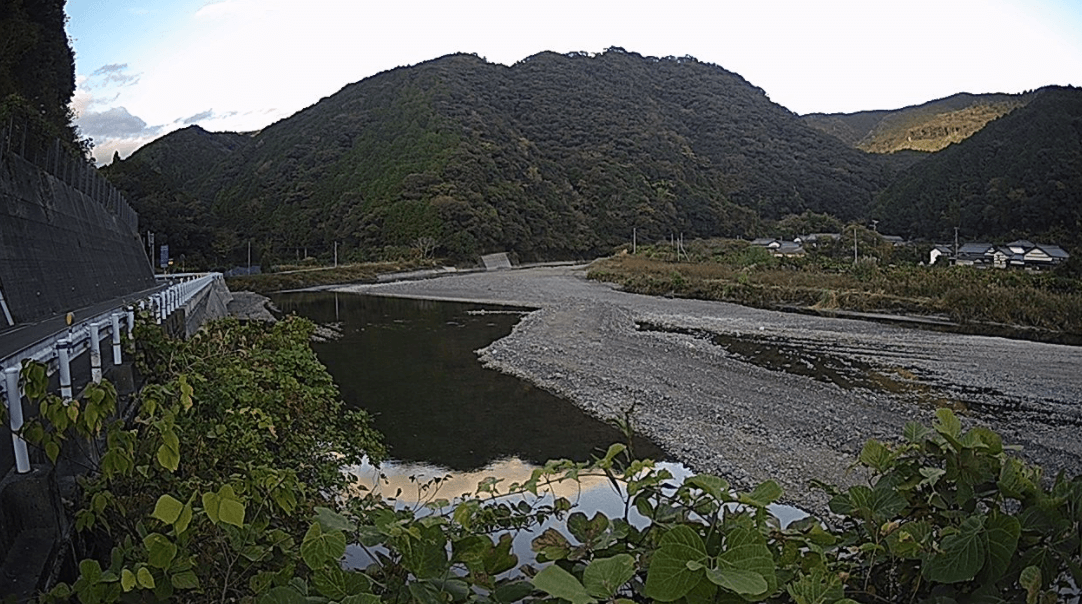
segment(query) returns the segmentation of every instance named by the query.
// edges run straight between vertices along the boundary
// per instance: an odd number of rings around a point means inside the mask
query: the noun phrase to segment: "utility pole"
[[[855,224],[853,228],[854,232],[854,265],[858,264],[858,258],[857,235],[857,230]]]
[[[954,260],[957,261],[959,244],[958,241],[958,235],[959,227],[955,226],[954,229]]]
[[[334,267],[337,268],[338,264],[337,243],[335,240],[334,245]]]
[[[633,255],[637,253],[637,227],[633,227]]]
[[[251,240],[249,240],[247,248],[247,266],[248,270],[247,274],[250,275],[251,273]]]

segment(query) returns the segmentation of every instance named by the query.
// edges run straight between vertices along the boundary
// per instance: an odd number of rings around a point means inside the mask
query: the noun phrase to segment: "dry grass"
[[[257,275],[232,277],[227,279],[228,287],[234,291],[250,291],[258,293],[267,293],[279,291],[374,280],[378,275],[430,268],[436,265],[434,261],[397,261],[391,262],[360,263],[331,267],[269,273]]]
[[[943,269],[914,266],[880,267],[873,264],[848,265],[808,259],[779,261],[775,259],[749,263],[746,251],[737,250],[736,255],[721,254],[695,261],[675,262],[647,254],[615,256],[595,263],[588,276],[593,279],[618,283],[628,290],[640,293],[725,301],[761,308],[800,307],[821,310],[839,310],[925,316],[947,316],[959,323],[999,324],[1073,335],[1082,334],[1082,282],[1043,274],[959,267]]]

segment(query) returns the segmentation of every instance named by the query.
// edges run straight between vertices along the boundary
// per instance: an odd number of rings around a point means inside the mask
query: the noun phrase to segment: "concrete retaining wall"
[[[16,324],[60,314],[155,286],[152,269],[137,235],[99,203],[18,157],[7,153],[0,161],[0,289]],[[0,327],[5,322],[0,313]]]

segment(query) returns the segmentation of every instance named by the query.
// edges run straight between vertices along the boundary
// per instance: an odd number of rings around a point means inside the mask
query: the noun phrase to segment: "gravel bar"
[[[1082,348],[992,337],[951,334],[849,319],[829,318],[755,309],[726,303],[645,296],[623,292],[614,286],[585,279],[585,266],[536,268],[453,275],[426,280],[338,287],[337,292],[535,307],[508,336],[477,352],[483,365],[516,376],[567,399],[593,415],[608,420],[630,412],[636,428],[695,471],[716,473],[744,490],[766,479],[776,479],[786,491],[785,501],[820,513],[825,509],[826,495],[807,484],[814,478],[841,486],[867,478],[854,464],[865,439],[896,440],[906,422],[932,423],[937,406],[950,405],[968,425],[986,425],[1002,434],[1006,442],[1021,445],[1023,457],[1044,467],[1046,475],[1082,473]]]

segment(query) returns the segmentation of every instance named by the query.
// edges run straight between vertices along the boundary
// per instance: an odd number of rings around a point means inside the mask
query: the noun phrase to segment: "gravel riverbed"
[[[743,489],[773,478],[785,488],[785,501],[819,513],[825,509],[826,495],[807,484],[813,478],[841,486],[866,478],[853,464],[866,438],[894,441],[907,421],[933,422],[936,406],[951,405],[968,425],[985,425],[1001,433],[1006,442],[1021,445],[1024,458],[1044,466],[1047,476],[1064,469],[1070,476],[1082,472],[1082,348],[989,337],[934,332],[848,319],[825,318],[748,308],[725,303],[636,295],[585,279],[585,267],[542,267],[455,275],[425,280],[343,286],[336,291],[380,295],[535,307],[508,336],[477,352],[483,365],[519,377],[566,398],[595,416],[608,420],[630,412],[636,428],[695,471],[716,473]]]

